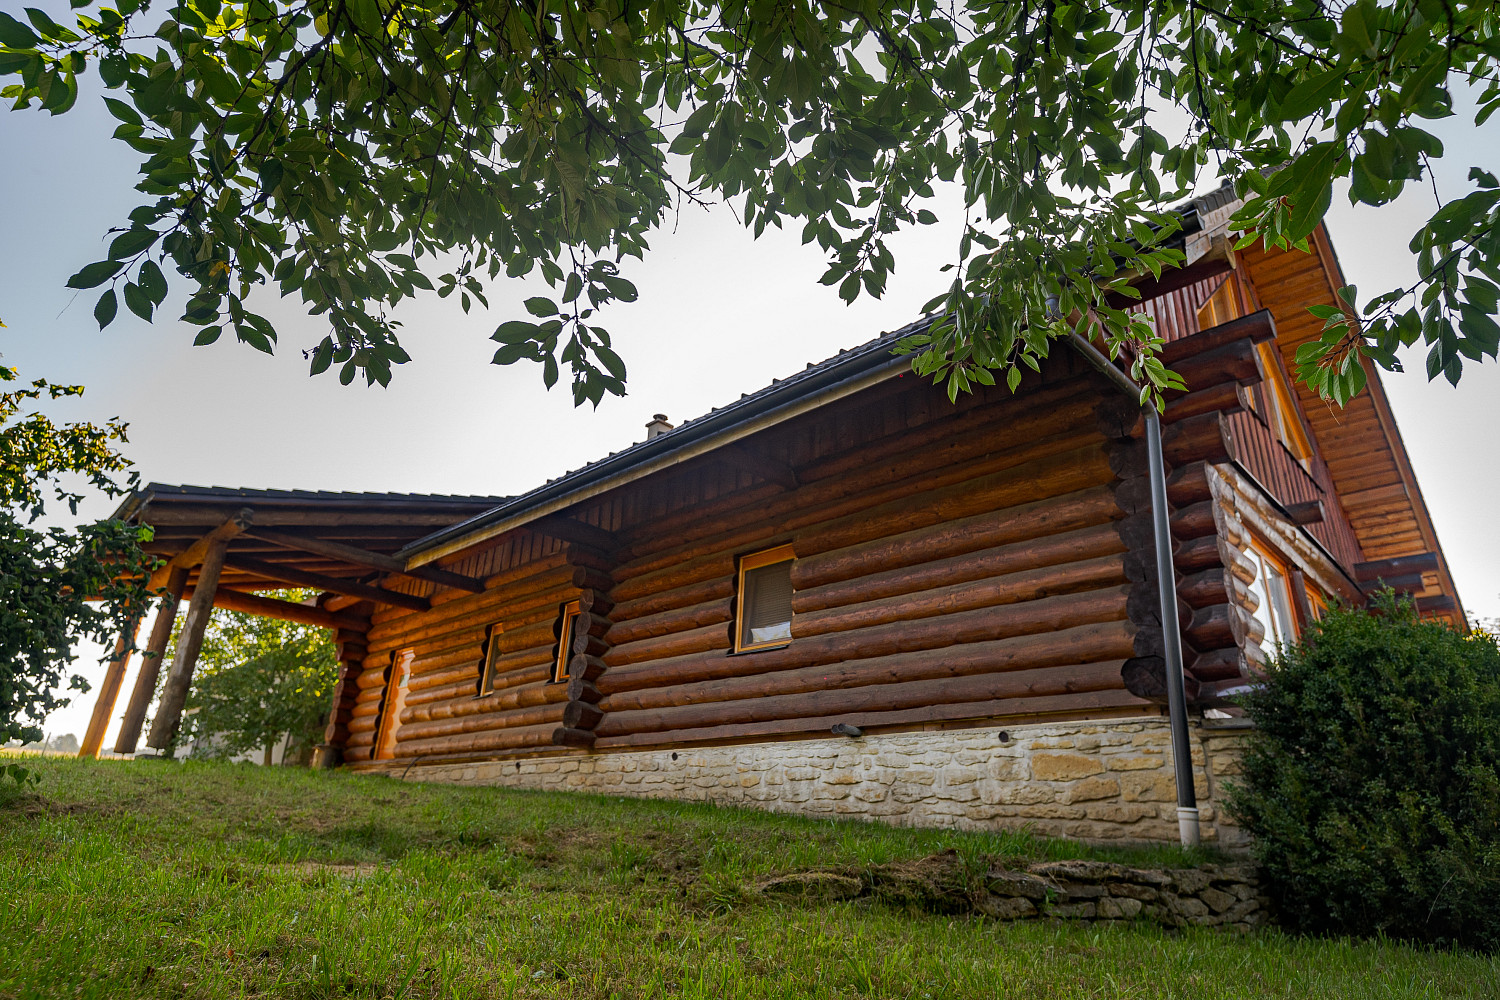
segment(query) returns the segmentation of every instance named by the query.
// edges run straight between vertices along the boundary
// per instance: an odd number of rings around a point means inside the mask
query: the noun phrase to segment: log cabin
[[[1171,688],[1142,411],[1084,353],[1061,346],[1014,392],[982,387],[951,402],[890,349],[924,318],[676,427],[659,415],[642,442],[514,498],[447,497],[148,487],[126,501],[118,516],[155,527],[164,605],[146,651],[159,661],[180,600],[189,610],[149,743],[170,748],[203,622],[212,606],[292,618],[335,630],[341,667],[320,758],[323,764],[408,778],[670,797],[917,824],[1019,826],[1086,839],[1174,840],[1173,799],[1191,782],[1207,838],[1233,848],[1237,834],[1216,803],[1246,726],[1232,700],[1260,675],[1265,657],[1335,601],[1357,602],[1382,584],[1412,593],[1421,612],[1463,625],[1459,601],[1379,378],[1341,410],[1319,400],[1290,376],[1295,350],[1322,329],[1306,307],[1333,303],[1343,279],[1325,231],[1315,233],[1312,252],[1229,251],[1233,196],[1222,190],[1181,208],[1186,267],[1137,286],[1189,391],[1170,396],[1159,422],[1189,743],[1173,747],[1165,707]],[[116,751],[133,753],[155,679],[154,665],[135,690]],[[317,600],[295,605],[262,594],[287,584],[321,590]],[[115,703],[106,684],[93,753]]]

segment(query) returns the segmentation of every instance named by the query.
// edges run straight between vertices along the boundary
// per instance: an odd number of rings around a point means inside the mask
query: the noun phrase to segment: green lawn
[[[1292,939],[1272,930],[1245,937],[1210,931],[1173,932],[1138,924],[1098,928],[940,916],[878,902],[776,901],[748,890],[768,875],[819,866],[866,866],[956,849],[966,861],[1090,856],[1145,863],[1184,864],[1179,851],[1111,852],[1024,837],[902,830],[778,817],[741,810],[579,796],[409,785],[385,778],[213,764],[98,763],[37,759],[40,798],[0,800],[0,1000],[35,997],[288,998],[356,997],[801,998],[1326,997],[1500,997],[1500,959],[1377,943]]]

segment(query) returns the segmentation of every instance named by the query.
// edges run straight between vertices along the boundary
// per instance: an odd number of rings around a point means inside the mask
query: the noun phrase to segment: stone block
[[[1025,919],[1036,915],[1037,909],[1031,900],[1027,898],[980,895],[975,902],[976,908],[982,913],[993,918],[1005,920]]]
[[[1121,790],[1118,781],[1112,778],[1089,777],[1064,786],[1058,800],[1066,803],[1101,800],[1117,796]]]
[[[1097,901],[1096,910],[1098,917],[1105,919],[1132,919],[1141,913],[1143,906],[1142,901],[1132,898],[1105,897]]]
[[[1198,898],[1205,902],[1214,913],[1222,913],[1230,909],[1236,902],[1235,896],[1213,888],[1206,888],[1198,893]]]
[[[1038,780],[1051,781],[1071,781],[1101,773],[1105,769],[1102,761],[1096,757],[1079,754],[1067,754],[1047,753],[1033,755],[1031,762],[1031,769],[1033,777]]]
[[[1163,769],[1158,771],[1123,772],[1120,777],[1121,797],[1124,801],[1131,802],[1147,801],[1176,802],[1176,790],[1174,776],[1170,770]]]
[[[1113,771],[1128,771],[1157,769],[1162,767],[1166,761],[1162,755],[1139,754],[1104,756],[1104,764],[1107,769]]]
[[[1047,916],[1064,919],[1090,919],[1095,917],[1097,912],[1096,904],[1092,902],[1081,902],[1077,903],[1068,903],[1052,904],[1045,907],[1044,911]]]

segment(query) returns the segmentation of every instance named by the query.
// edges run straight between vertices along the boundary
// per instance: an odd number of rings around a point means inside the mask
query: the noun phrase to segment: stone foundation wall
[[[971,829],[1030,828],[1039,834],[1093,841],[1177,842],[1178,831],[1170,736],[1165,718],[932,731],[740,745],[572,755],[412,766],[397,761],[387,772],[414,780],[704,801],[820,817],[876,820],[898,825]],[[1190,729],[1203,841],[1233,852],[1245,848],[1245,836],[1220,809],[1223,778],[1236,774],[1244,729],[1215,729],[1197,722]]]

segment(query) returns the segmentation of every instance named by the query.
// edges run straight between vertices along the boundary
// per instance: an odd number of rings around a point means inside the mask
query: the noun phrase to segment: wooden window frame
[[[1272,390],[1273,401],[1264,417],[1276,437],[1299,462],[1309,462],[1313,454],[1312,443],[1295,402],[1295,394],[1284,367],[1284,362],[1274,342],[1265,342],[1256,346]]]
[[[743,627],[745,608],[745,574],[749,571],[784,562],[792,562],[796,558],[792,544],[788,543],[744,555],[739,558],[736,579],[736,590],[733,627],[733,653],[738,654],[785,647],[791,644],[791,638],[779,638],[757,643],[744,643]]]
[[[400,726],[400,717],[409,687],[410,667],[415,657],[415,651],[412,647],[393,651],[389,674],[386,679],[376,731],[376,737],[372,750],[372,760],[393,760]]]
[[[499,654],[497,638],[504,633],[504,623],[496,622],[489,626],[486,638],[478,688],[476,697],[485,697],[494,693],[494,663]]]
[[[571,657],[572,635],[572,627],[580,612],[580,601],[575,599],[560,606],[559,617],[558,645],[552,671],[552,683],[566,683],[569,679],[568,664]]]
[[[1287,635],[1266,635],[1263,640],[1263,651],[1268,653],[1278,643],[1284,646],[1297,642],[1307,623],[1302,621],[1295,587],[1299,579],[1305,588],[1305,576],[1284,556],[1271,545],[1252,533],[1249,537],[1249,553],[1257,565],[1257,576],[1262,582],[1261,588],[1267,601],[1271,603],[1270,579],[1266,571],[1267,564],[1275,569],[1283,583],[1287,605],[1286,611],[1291,620],[1285,623],[1290,631]],[[1277,616],[1275,607],[1272,603],[1266,611],[1274,629]]]

